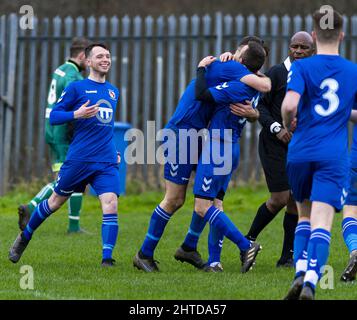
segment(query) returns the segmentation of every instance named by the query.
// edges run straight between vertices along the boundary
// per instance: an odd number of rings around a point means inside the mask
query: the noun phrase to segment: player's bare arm
[[[354,123],[357,123],[357,110],[352,110],[350,118],[350,121]]]
[[[269,92],[271,89],[271,82],[270,78],[261,73],[257,74],[249,74],[241,78],[240,81],[249,86],[255,89],[260,92]]]
[[[282,114],[283,124],[286,129],[290,131],[292,123],[292,122],[296,116],[297,112],[297,109],[300,98],[300,94],[294,91],[290,90],[286,93],[286,94],[282,104]]]
[[[249,122],[253,122],[257,120],[259,117],[259,111],[256,109],[252,107],[252,102],[248,101],[245,101],[245,104],[241,103],[235,103],[230,105],[231,112],[236,115],[239,116],[246,118]]]

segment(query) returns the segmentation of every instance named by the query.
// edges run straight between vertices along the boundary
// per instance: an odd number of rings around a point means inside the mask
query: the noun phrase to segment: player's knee
[[[69,197],[65,197],[57,195],[54,191],[48,200],[48,203],[49,207],[53,212],[59,209],[67,199]]]
[[[180,196],[171,196],[169,197],[165,196],[165,197],[161,204],[160,205],[165,211],[170,213],[172,214],[182,207],[185,201],[185,198]]]
[[[201,217],[203,218],[205,215],[208,209],[210,208],[211,204],[209,201],[206,201],[199,199],[196,198],[195,200],[195,204],[194,209],[197,214]]]
[[[287,205],[289,198],[288,194],[287,196],[283,194],[278,197],[272,197],[268,200],[267,204],[268,208],[274,212],[278,212],[279,211]]]

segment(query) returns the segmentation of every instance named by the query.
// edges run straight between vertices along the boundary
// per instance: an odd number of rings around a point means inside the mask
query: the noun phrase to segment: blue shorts
[[[195,140],[193,144],[189,138],[184,140],[179,137],[178,129],[169,128],[175,132],[175,141],[172,142],[175,144],[175,154],[171,154],[169,157],[169,153],[166,149],[164,153],[167,160],[164,165],[164,178],[167,180],[179,185],[187,185],[189,181],[192,171],[196,170],[197,165],[199,157],[201,153],[202,145],[202,139]],[[165,139],[163,143],[167,143],[168,139]],[[194,129],[190,129],[191,131],[196,130]]]
[[[196,197],[213,200],[215,198],[222,200],[228,187],[233,171],[238,167],[240,154],[240,148],[239,143],[235,143],[219,140],[212,139],[211,143],[205,143],[203,147],[202,153],[197,166],[196,175],[193,190],[193,192]],[[217,155],[222,155],[222,158],[218,158]]]
[[[108,163],[102,163],[86,162],[74,161],[65,161],[60,170],[55,186],[54,191],[61,196],[70,196],[72,193],[77,192],[81,193],[85,191],[87,184],[90,184],[96,193],[98,195],[109,192],[113,192],[119,196],[120,191],[119,188],[119,168],[118,164]]]
[[[345,205],[348,205],[357,206],[357,168],[350,168],[349,175],[349,179],[348,194],[345,203]]]
[[[340,211],[344,205],[346,192],[348,185],[348,161],[347,160],[299,162],[287,162],[287,171],[290,185],[295,200],[302,203],[304,200],[317,201],[329,204],[334,207],[336,211]]]

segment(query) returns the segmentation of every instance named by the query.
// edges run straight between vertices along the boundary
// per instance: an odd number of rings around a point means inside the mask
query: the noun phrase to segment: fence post
[[[221,12],[217,12],[215,16],[216,18],[216,32],[215,51],[215,55],[219,55],[222,51],[222,47],[223,29],[223,23],[222,14]]]
[[[28,104],[27,102],[28,107],[27,109],[29,117],[27,119],[26,148],[26,168],[25,175],[27,179],[31,180],[31,173],[33,161],[33,138],[35,130],[34,124],[35,106],[35,97],[36,71],[36,50],[37,48],[36,41],[32,41],[29,46],[30,46],[29,64],[28,83]],[[38,23],[37,18],[34,18],[34,28],[31,32],[31,36],[36,38],[37,34],[37,29]],[[56,22],[61,22],[57,16]]]
[[[39,122],[39,133],[37,138],[38,154],[38,159],[36,167],[36,171],[38,175],[39,175],[45,166],[44,148],[45,146],[45,132],[44,128],[45,120],[45,111],[47,104],[47,92],[49,84],[48,83],[48,39],[43,39],[41,45],[41,61],[40,80],[39,103],[39,113],[38,115],[40,119]],[[49,21],[46,17],[42,22],[42,36],[47,37],[49,29]],[[69,22],[67,19],[67,23]]]
[[[121,121],[126,122],[128,121],[127,116],[127,112],[128,90],[128,65],[129,61],[128,42],[129,33],[130,25],[130,18],[126,14],[122,20],[122,39],[121,46],[122,44],[121,55],[121,72],[120,79],[122,103],[121,113]]]
[[[351,17],[351,37],[352,35],[351,42],[351,49],[350,54],[351,52],[351,57],[350,57],[352,61],[356,62],[356,53],[357,47],[356,43],[357,35],[357,15],[355,15]]]
[[[117,16],[113,16],[110,20],[110,37],[111,35],[110,47],[112,62],[111,68],[109,76],[110,81],[113,85],[118,86],[118,84],[116,84],[117,78],[116,76],[117,70],[118,55],[117,54],[118,32],[119,20]]]
[[[151,107],[154,105],[151,101],[151,96],[152,84],[151,77],[153,68],[152,59],[152,49],[153,23],[154,19],[150,16],[145,17],[145,37],[146,37],[144,49],[145,51],[144,74],[144,88],[143,97],[144,95],[143,104],[143,124],[144,134],[146,145],[147,150],[151,150],[155,148],[155,143],[152,141],[148,141],[147,135],[148,123]],[[143,163],[142,170],[143,178],[148,182],[148,162],[147,155],[146,152],[144,157],[145,161],[144,165]]]
[[[186,15],[182,15],[184,16],[180,16],[179,20],[180,24],[180,38],[179,59],[179,95],[181,96],[183,93],[186,87],[186,71],[187,65],[186,61],[187,55],[186,56],[187,48],[187,40],[183,37],[187,37],[187,31],[188,19]]]
[[[174,86],[174,81],[171,80],[174,78],[176,64],[175,63],[175,52],[176,54],[175,45],[175,40],[174,38],[176,34],[176,18],[174,15],[170,15],[168,19],[168,45],[167,68],[167,78],[166,85],[167,83],[166,108],[167,108],[166,115],[167,120],[172,116],[174,108],[174,99],[175,95]]]
[[[209,37],[211,34],[211,26],[212,20],[210,16],[206,14],[203,18],[203,48],[202,57],[204,57],[210,54],[212,54],[210,46],[210,41]]]
[[[3,126],[5,114],[5,110],[6,106],[4,99],[5,95],[5,77],[6,73],[5,68],[5,51],[6,43],[5,45],[6,36],[5,38],[6,32],[6,16],[2,15],[0,19],[0,98],[0,156],[0,195],[4,194],[5,187],[4,172],[4,135]]]
[[[290,30],[291,20],[289,16],[288,15],[284,15],[282,19],[282,33],[283,37],[282,42],[282,56],[284,60],[288,55],[288,50],[290,39],[289,40]]]

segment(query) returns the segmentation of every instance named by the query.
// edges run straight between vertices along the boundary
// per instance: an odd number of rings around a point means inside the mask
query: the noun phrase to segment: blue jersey
[[[212,129],[220,129],[220,138],[224,140],[228,140],[233,142],[237,142],[246,123],[246,118],[241,117],[233,114],[228,106],[232,103],[238,102],[245,103],[246,100],[251,101],[253,108],[256,108],[259,98],[259,92],[239,81],[232,81],[228,82],[225,82],[209,89],[217,105],[213,114],[209,128],[211,132]],[[231,129],[232,133],[231,137],[224,135],[224,129]]]
[[[214,107],[195,99],[195,79],[193,79],[187,87],[180,100],[172,117],[166,127],[193,128],[199,130],[203,128],[206,128],[214,112]],[[245,66],[235,61],[222,62],[216,61],[207,67],[206,76],[205,74],[208,87],[214,86],[225,81],[235,80],[239,81],[243,77],[251,73]]]
[[[353,138],[351,148],[350,157],[351,167],[353,168],[357,168],[357,124],[355,124],[353,128]]]
[[[318,55],[296,61],[292,65],[291,70],[288,75],[287,90],[292,90],[300,94],[301,98],[298,106],[297,115],[297,127],[288,148],[288,161],[314,161],[335,160],[348,157],[348,129],[347,125],[356,96],[357,90],[357,65],[337,55]]]
[[[73,112],[90,99],[89,105],[99,104],[99,111],[94,117],[86,119],[78,119],[74,120],[74,132],[73,139],[69,147],[66,160],[70,160],[90,162],[96,162],[117,163],[117,154],[113,136],[114,118],[119,95],[118,89],[107,82],[101,83],[88,79],[73,82],[66,87],[50,115],[50,124],[61,124],[73,120]]]

